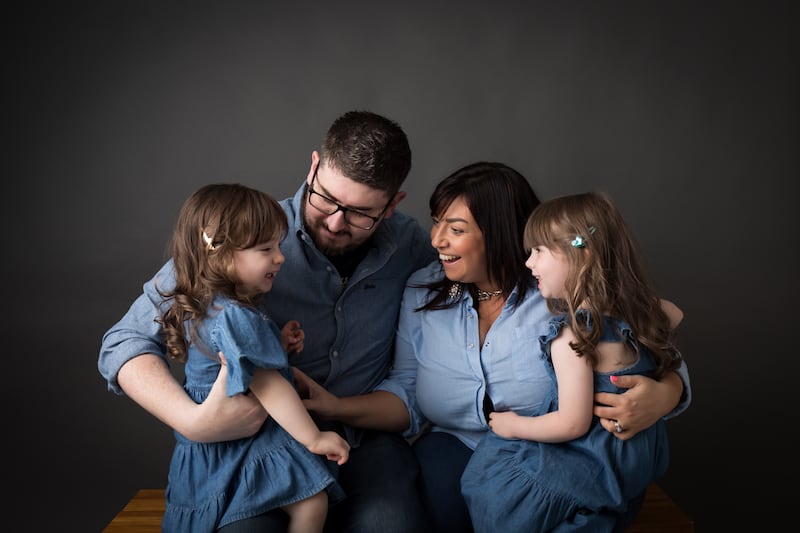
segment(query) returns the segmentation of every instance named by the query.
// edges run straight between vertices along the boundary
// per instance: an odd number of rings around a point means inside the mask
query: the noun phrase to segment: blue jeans
[[[325,529],[326,533],[407,533],[423,531],[426,527],[424,513],[417,490],[417,480],[419,468],[407,442],[399,435],[381,432],[365,432],[359,446],[351,449],[348,462],[339,467],[338,481],[346,493],[345,500],[329,508]],[[282,510],[274,510],[259,516],[235,522],[217,530],[222,533],[286,532],[288,517]]]
[[[473,530],[468,509],[461,494],[460,481],[466,465],[474,452],[453,435],[442,432],[431,432],[421,436],[412,446],[420,467],[420,495],[429,518],[430,531],[445,533],[471,533]],[[632,523],[641,508],[644,498],[643,494],[631,501],[625,514],[611,518],[611,522],[616,524],[612,530],[616,533],[622,533]]]
[[[420,495],[429,518],[430,531],[445,533],[472,533],[472,527],[469,513],[461,493],[460,484],[461,476],[472,454],[472,450],[455,437],[447,433],[439,432],[431,432],[421,436],[413,443],[413,449],[420,467]]]

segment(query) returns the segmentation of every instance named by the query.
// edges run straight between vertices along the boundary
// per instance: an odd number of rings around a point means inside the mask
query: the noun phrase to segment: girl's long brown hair
[[[247,305],[253,305],[256,294],[244,294],[237,290],[238,280],[235,273],[234,251],[246,249],[267,241],[278,235],[285,235],[288,225],[286,214],[277,202],[269,194],[238,184],[207,184],[188,197],[181,208],[171,241],[176,283],[173,290],[159,293],[172,303],[160,320],[163,327],[167,349],[170,356],[185,362],[189,343],[195,340],[198,324],[206,317],[217,295],[223,295]]]
[[[579,355],[587,355],[596,364],[596,347],[602,334],[603,316],[607,315],[623,320],[629,324],[637,341],[651,351],[656,363],[655,379],[680,366],[680,355],[673,343],[673,335],[668,317],[660,305],[660,300],[644,269],[642,257],[631,233],[620,212],[605,193],[591,192],[559,197],[543,203],[534,210],[526,224],[524,241],[527,251],[538,245],[565,255],[571,266],[566,282],[566,292],[569,296],[564,300],[548,300],[549,309],[555,313],[568,313],[577,340],[572,347]],[[576,318],[576,310],[581,306],[587,307],[592,327]]]

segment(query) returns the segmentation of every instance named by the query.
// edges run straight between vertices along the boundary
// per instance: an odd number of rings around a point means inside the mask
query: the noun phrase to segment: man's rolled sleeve
[[[169,290],[174,284],[174,272],[171,259],[159,272],[156,276],[144,285],[143,292],[134,302],[123,317],[103,335],[98,360],[98,370],[107,381],[109,390],[120,395],[124,394],[118,383],[118,374],[123,365],[135,357],[144,354],[153,354],[161,357],[167,362],[161,323],[157,320],[160,316],[160,306],[169,304],[164,302],[156,286],[156,279],[164,283],[162,289]]]
[[[666,420],[676,417],[685,411],[691,403],[692,396],[690,379],[688,369],[685,361],[682,361],[681,366],[676,370],[683,383],[684,389],[679,404],[663,418]]]

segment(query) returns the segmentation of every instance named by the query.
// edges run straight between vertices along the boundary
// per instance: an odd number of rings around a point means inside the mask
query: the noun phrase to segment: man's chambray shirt
[[[298,319],[305,333],[304,349],[300,354],[290,354],[289,365],[296,366],[337,396],[360,395],[371,391],[386,377],[392,362],[393,343],[400,305],[407,277],[436,258],[428,233],[412,217],[395,211],[390,218],[382,220],[372,236],[371,248],[345,284],[334,266],[316,247],[303,225],[301,211],[305,198],[305,182],[293,197],[280,202],[287,214],[290,228],[280,248],[287,259],[275,279],[272,290],[261,300],[264,311],[280,327],[290,319]],[[98,363],[99,371],[107,381],[109,390],[123,395],[116,378],[119,370],[129,360],[141,354],[150,353],[166,358],[161,328],[156,319],[161,300],[153,281],[162,291],[174,287],[174,273],[171,259],[143,286],[144,290],[120,321],[110,328],[103,337]],[[352,431],[347,430],[348,440],[357,441]]]

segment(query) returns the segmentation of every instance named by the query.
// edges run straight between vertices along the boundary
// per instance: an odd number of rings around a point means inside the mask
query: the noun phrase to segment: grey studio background
[[[96,366],[101,336],[124,312],[165,258],[165,248],[179,205],[197,187],[213,181],[240,181],[282,198],[296,192],[327,127],[343,111],[367,108],[398,121],[410,137],[414,163],[401,207],[429,227],[427,199],[435,183],[457,167],[478,160],[501,160],[526,174],[541,198],[593,189],[610,191],[637,234],[661,292],[685,310],[679,341],[689,365],[695,394],[692,408],[670,423],[671,466],[661,485],[696,521],[697,531],[722,531],[736,526],[767,531],[795,509],[796,450],[797,310],[798,84],[798,41],[790,2],[464,2],[80,2],[18,4],[5,7],[3,225],[4,450],[5,523],[13,531],[101,531],[139,488],[164,487],[173,440],[171,430],[126,398],[108,392]]]

